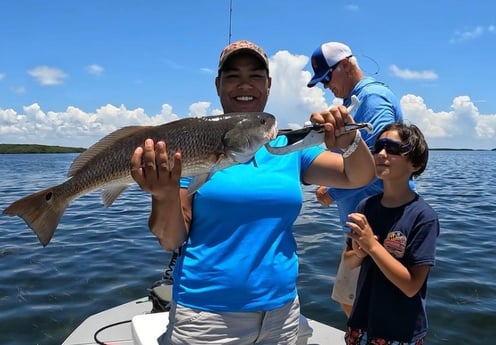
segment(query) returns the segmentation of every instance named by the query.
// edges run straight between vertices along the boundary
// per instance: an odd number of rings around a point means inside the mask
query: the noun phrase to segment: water
[[[51,243],[43,249],[36,237],[20,218],[0,215],[0,344],[60,344],[78,324],[91,314],[145,295],[147,287],[160,278],[171,254],[162,250],[147,228],[147,219],[150,207],[150,198],[136,187],[132,187],[119,198],[111,208],[103,208],[98,191],[75,200],[66,211]],[[417,182],[418,190],[440,215],[441,235],[438,242],[437,265],[431,272],[429,281],[428,306],[430,326],[427,344],[494,344],[496,317],[496,277],[494,229],[494,219],[496,212],[496,152],[433,151],[427,169]],[[345,325],[345,319],[337,304],[330,299],[331,285],[336,272],[343,240],[338,224],[335,207],[324,209],[314,201],[314,187],[305,187],[306,200],[301,214],[294,227],[301,259],[300,274],[298,282],[303,313],[309,317],[342,329]],[[68,167],[76,155],[72,154],[0,155],[0,206],[2,210],[13,201],[27,194],[64,181]]]

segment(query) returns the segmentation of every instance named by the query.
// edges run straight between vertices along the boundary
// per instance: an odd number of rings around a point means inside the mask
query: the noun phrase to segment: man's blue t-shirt
[[[195,309],[222,312],[253,311],[266,311],[276,309],[296,298],[296,283],[298,271],[298,260],[296,252],[296,242],[292,232],[292,226],[300,212],[303,200],[301,175],[322,151],[323,147],[315,147],[285,155],[272,155],[263,147],[255,154],[255,160],[218,171],[195,193],[193,201],[193,217],[188,238],[174,270],[173,298],[178,304]],[[279,137],[272,142],[271,146],[284,146],[288,140],[284,137]],[[191,179],[181,179],[181,187],[186,189]]]

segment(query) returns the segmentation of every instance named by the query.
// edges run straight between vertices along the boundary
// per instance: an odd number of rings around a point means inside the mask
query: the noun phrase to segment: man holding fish
[[[142,189],[152,195],[152,208],[148,224],[164,249],[169,251],[184,246],[174,271],[173,301],[167,331],[160,339],[161,344],[296,344],[299,320],[299,302],[296,287],[298,260],[292,226],[299,214],[304,199],[300,183],[349,188],[364,186],[373,179],[375,170],[370,152],[357,131],[346,132],[344,125],[354,122],[345,107],[334,107],[326,111],[312,114],[310,120],[314,123],[323,124],[325,145],[330,149],[342,148],[343,154],[334,153],[318,145],[282,155],[272,155],[265,147],[259,148],[250,161],[214,171],[206,177],[181,178],[185,152],[169,152],[166,141],[147,139],[142,146],[137,147],[131,161],[131,175]],[[263,111],[267,101],[271,84],[268,57],[260,47],[249,41],[237,41],[225,47],[221,54],[215,84],[224,112],[254,112],[253,116]],[[283,134],[269,142],[272,147],[284,146],[289,142]]]

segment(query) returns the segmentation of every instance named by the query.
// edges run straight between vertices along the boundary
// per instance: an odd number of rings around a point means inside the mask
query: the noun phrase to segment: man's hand
[[[333,106],[327,110],[319,112],[312,113],[310,117],[310,122],[323,124],[325,132],[325,144],[328,149],[345,148],[351,144],[356,134],[355,131],[347,131],[345,125],[348,124],[354,123],[353,119],[346,108],[342,105],[337,107]]]
[[[334,199],[329,195],[328,191],[328,187],[324,186],[319,186],[315,192],[317,200],[321,205],[325,207],[329,207],[334,201]]]

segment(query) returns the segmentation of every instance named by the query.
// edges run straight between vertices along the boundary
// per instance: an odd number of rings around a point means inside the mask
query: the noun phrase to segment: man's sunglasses
[[[384,148],[388,154],[397,155],[401,155],[401,154],[409,152],[411,149],[409,145],[405,145],[400,142],[392,140],[387,138],[382,138],[384,139],[379,139],[375,142],[373,152],[375,154],[381,152]]]
[[[332,74],[333,72],[337,67],[341,61],[339,61],[339,62],[332,66],[328,73],[327,73],[321,81],[322,84],[325,85],[330,82],[332,78]]]
[[[321,81],[322,84],[324,85],[328,84],[331,80],[332,79],[332,75],[333,69],[331,69],[323,78]]]
[[[324,85],[330,82],[332,78],[332,73],[338,66],[341,61],[344,61],[342,60],[334,64],[329,71],[325,76],[320,82]]]
[[[328,83],[332,80],[332,74],[333,72],[344,59],[339,61],[337,63],[333,65],[321,81],[322,84],[324,85]],[[346,59],[348,59],[353,56],[351,55],[345,58]]]

